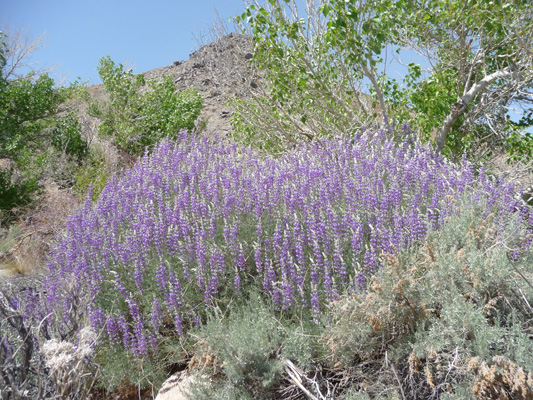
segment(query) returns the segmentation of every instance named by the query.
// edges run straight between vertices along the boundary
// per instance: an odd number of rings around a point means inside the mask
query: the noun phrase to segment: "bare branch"
[[[45,35],[44,33],[34,40],[30,39],[27,31],[21,28],[16,29],[12,29],[7,23],[0,27],[0,32],[4,35],[6,63],[2,70],[2,78],[5,80],[17,80],[26,76],[31,71],[32,76],[37,77],[51,71],[55,67],[41,68],[37,67],[39,63],[32,61],[32,57],[35,52],[45,46]]]

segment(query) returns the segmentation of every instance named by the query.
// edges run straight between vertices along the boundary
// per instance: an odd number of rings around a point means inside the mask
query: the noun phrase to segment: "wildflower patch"
[[[66,317],[72,309],[85,308],[92,326],[110,346],[120,346],[136,357],[155,355],[166,338],[177,337],[190,327],[198,325],[205,309],[224,293],[238,296],[245,287],[259,287],[281,309],[301,309],[316,317],[326,308],[325,304],[345,293],[353,293],[365,287],[368,280],[382,265],[382,254],[392,254],[424,239],[429,230],[438,229],[448,214],[456,212],[455,199],[468,195],[474,202],[483,200],[497,224],[505,224],[506,217],[517,205],[512,187],[492,180],[464,161],[461,167],[446,161],[412,139],[401,142],[390,139],[390,132],[369,130],[353,137],[306,144],[277,158],[258,154],[248,148],[212,142],[183,132],[176,142],[165,140],[133,168],[110,180],[95,205],[89,200],[68,222],[66,231],[50,254],[44,307]]]

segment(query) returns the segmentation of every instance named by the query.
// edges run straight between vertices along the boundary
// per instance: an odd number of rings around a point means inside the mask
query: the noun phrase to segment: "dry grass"
[[[6,248],[0,255],[0,274],[11,274],[32,275],[39,272],[44,268],[46,255],[56,235],[63,229],[68,218],[80,204],[80,200],[66,190],[62,190],[54,185],[47,185],[36,209],[30,212],[26,219],[21,221],[17,225],[17,234],[0,239]]]

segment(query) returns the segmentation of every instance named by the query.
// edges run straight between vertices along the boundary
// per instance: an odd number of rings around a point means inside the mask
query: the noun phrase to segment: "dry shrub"
[[[533,271],[533,258],[530,235],[520,221],[498,221],[481,206],[466,202],[441,230],[430,233],[426,242],[399,254],[384,254],[381,258],[382,269],[372,279],[367,291],[345,296],[331,305],[332,325],[321,337],[329,351],[329,365],[348,374],[352,387],[365,392],[372,398],[387,398],[391,393],[404,398],[430,399],[447,398],[509,398],[532,399],[532,374],[527,372],[533,364],[533,344],[529,336],[532,331]]]
[[[406,338],[415,333],[433,311],[421,297],[419,287],[423,276],[422,272],[432,264],[431,256],[412,266],[408,266],[399,259],[398,255],[384,254],[382,258],[383,268],[381,272],[372,278],[369,290],[365,293],[357,293],[343,298],[331,304],[331,311],[334,316],[334,325],[323,334],[322,338],[329,351],[329,364],[343,376],[343,384],[363,391],[377,398],[386,398],[384,392],[401,394],[402,367],[398,361],[390,357],[390,351],[405,342]],[[421,361],[414,356],[409,359],[409,363],[417,380],[425,380],[429,386],[434,386],[434,379],[429,364],[425,361]]]
[[[356,293],[332,303],[331,308],[332,313],[337,317],[335,324],[326,334],[324,338],[335,362],[340,365],[347,361],[344,356],[348,353],[350,358],[365,360],[382,357],[386,348],[394,343],[400,338],[414,331],[419,323],[426,318],[432,310],[427,308],[417,292],[418,279],[417,274],[418,270],[424,268],[422,263],[408,271],[395,254],[389,254],[382,255],[383,269],[378,275],[372,277],[370,288],[366,293]]]
[[[468,365],[468,369],[474,372],[477,378],[473,388],[473,392],[477,399],[494,399],[503,400],[507,399],[524,400],[529,400],[533,399],[533,373],[526,371],[509,360],[501,356],[494,356],[490,364],[481,360],[477,357],[472,358]]]
[[[221,372],[221,361],[217,358],[215,353],[206,340],[201,338],[197,338],[196,347],[197,345],[197,351],[193,355],[188,365],[188,369],[193,372],[203,374],[207,371],[212,371],[211,375],[215,376]]]
[[[80,200],[73,195],[67,190],[61,189],[55,185],[47,185],[37,207],[28,214],[27,218],[18,224],[19,232],[14,242],[10,244],[9,249],[3,253],[0,259],[0,269],[9,273],[28,275],[41,272],[44,267],[47,253],[55,237],[64,227],[67,219],[80,204]]]

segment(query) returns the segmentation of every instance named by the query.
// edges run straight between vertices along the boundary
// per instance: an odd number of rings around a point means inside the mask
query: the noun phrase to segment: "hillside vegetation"
[[[93,98],[82,84],[59,89],[47,75],[13,76],[9,36],[2,35],[1,125],[0,206],[3,233],[0,242],[0,262],[20,264],[15,251],[50,218],[53,208],[40,193],[62,193],[79,206],[40,251],[46,254],[46,265],[0,281],[0,399],[152,398],[172,373],[193,377],[186,394],[190,399],[533,399],[533,213],[522,188],[484,166],[492,157],[506,155],[510,177],[529,177],[533,153],[530,110],[516,123],[504,115],[507,107],[518,102],[526,107],[531,103],[533,30],[526,1],[469,2],[466,16],[464,2],[344,1],[311,2],[305,14],[293,2],[271,0],[251,5],[235,20],[254,42],[254,53],[244,59],[254,80],[245,84],[249,95],[231,100],[233,132],[226,138],[207,131],[199,117],[204,99],[194,87],[176,91],[174,78],[136,76],[107,56],[99,62],[106,98]],[[436,64],[428,74],[412,63],[402,85],[379,72],[387,46],[432,50],[427,55]],[[83,117],[99,121],[94,138],[82,134]],[[53,161],[59,157],[66,162],[60,170]]]

